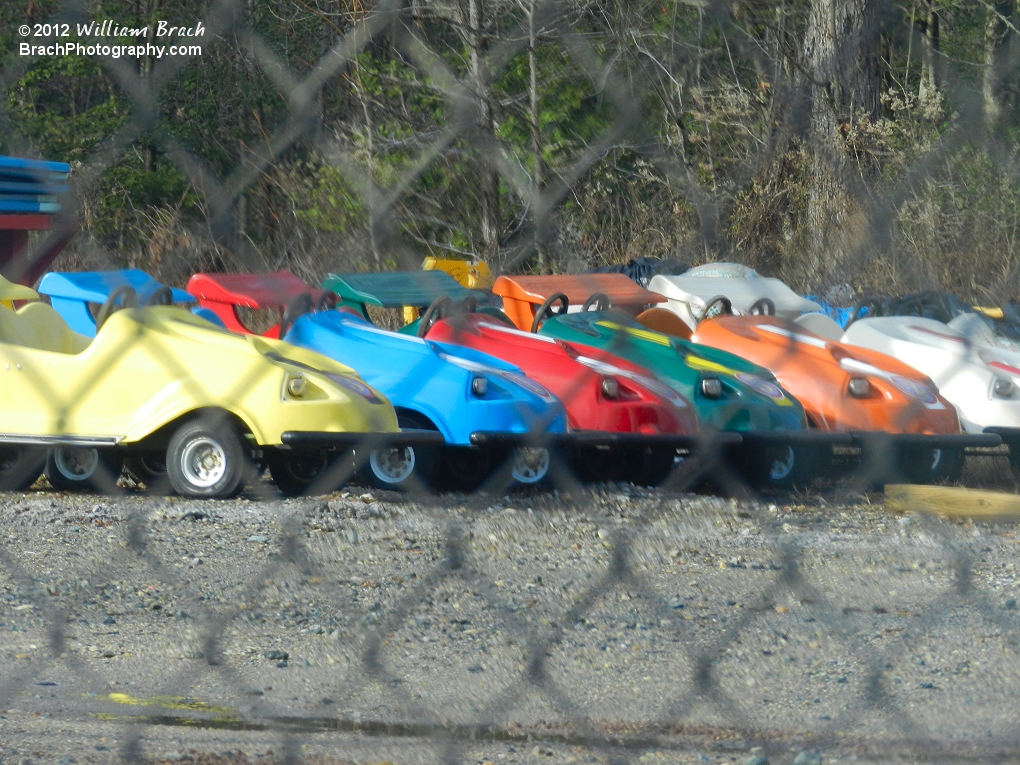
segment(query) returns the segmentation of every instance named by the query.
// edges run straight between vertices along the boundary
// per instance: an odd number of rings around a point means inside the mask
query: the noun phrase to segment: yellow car
[[[393,406],[348,367],[324,356],[275,340],[231,333],[176,307],[158,305],[134,309],[131,288],[120,288],[97,313],[98,332],[94,340],[73,332],[50,305],[33,301],[16,310],[0,305],[0,489],[15,490],[31,484],[43,468],[54,487],[108,488],[119,476],[125,457],[132,471],[151,481],[163,472],[173,491],[192,497],[220,497],[234,495],[253,474],[255,463],[267,464],[277,486],[287,494],[299,494],[321,479],[334,454],[345,453],[366,435],[378,441],[407,443],[416,439],[415,434],[399,434]],[[0,282],[0,300],[26,298],[23,287]]]

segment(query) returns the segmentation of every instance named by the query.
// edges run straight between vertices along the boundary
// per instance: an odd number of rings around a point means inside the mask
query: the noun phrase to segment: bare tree
[[[918,93],[919,99],[924,100],[933,96],[938,87],[937,68],[938,64],[937,59],[941,45],[941,20],[937,5],[931,0],[925,0],[921,4],[920,12],[916,21],[921,37],[921,45],[922,67]]]
[[[985,123],[990,128],[995,128],[1000,125],[1005,115],[1005,102],[1004,81],[1008,67],[1007,52],[1012,41],[1015,27],[1015,0],[998,0],[987,5],[984,38],[985,69],[983,74],[982,91]]]
[[[467,23],[463,27],[470,53],[469,74],[477,105],[477,129],[483,150],[478,155],[478,196],[483,258],[491,259],[498,253],[502,232],[502,221],[499,191],[499,178],[487,156],[485,144],[495,147],[495,122],[488,74],[485,61],[488,42],[486,31],[486,13],[484,0],[463,0],[463,14]]]
[[[865,162],[853,162],[848,150],[848,139],[878,117],[880,105],[880,31],[875,0],[812,0],[803,50],[806,73],[804,85],[810,100],[809,147],[812,159],[805,242],[809,253],[810,273],[803,275],[807,284],[816,286],[856,248],[864,225],[859,207],[853,200],[861,198],[860,189],[854,189],[861,177],[872,172]]]

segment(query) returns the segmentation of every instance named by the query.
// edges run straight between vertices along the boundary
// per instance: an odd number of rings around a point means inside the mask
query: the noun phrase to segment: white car
[[[975,312],[956,316],[948,325],[932,319],[909,316],[866,318],[855,321],[845,330],[822,311],[818,304],[798,295],[779,279],[762,277],[748,267],[730,263],[713,263],[693,269],[679,276],[655,276],[648,288],[665,296],[669,302],[663,305],[694,329],[705,316],[720,313],[772,315],[790,320],[822,338],[884,353],[916,369],[934,381],[939,393],[957,409],[964,432],[972,438],[957,440],[970,446],[981,445],[973,437],[985,433],[997,433],[1005,442],[1016,441],[1011,451],[1011,465],[1020,472],[1020,355],[1012,341],[996,332],[990,320]]]
[[[794,319],[805,313],[822,311],[819,304],[798,295],[779,279],[762,276],[752,269],[736,263],[720,262],[695,267],[678,276],[656,275],[649,281],[648,289],[667,297],[667,302],[660,306],[674,312],[693,330],[707,312],[711,312],[713,303],[718,298],[726,298],[726,311],[739,315],[766,314],[788,319]]]
[[[843,342],[877,350],[894,356],[931,377],[943,395],[957,407],[965,431],[977,434],[991,428],[1014,428],[1020,433],[1020,353],[993,344],[995,337],[975,314],[966,314],[947,324],[932,319],[909,316],[882,317],[857,320],[842,335]]]

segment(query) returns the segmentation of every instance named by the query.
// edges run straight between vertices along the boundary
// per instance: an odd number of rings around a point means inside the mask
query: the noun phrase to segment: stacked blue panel
[[[53,214],[60,211],[60,196],[67,193],[70,168],[68,164],[4,156],[0,156],[0,214],[37,213]]]

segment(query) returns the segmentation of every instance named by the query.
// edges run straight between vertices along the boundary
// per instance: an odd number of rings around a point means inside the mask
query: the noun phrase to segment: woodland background
[[[485,258],[502,270],[577,271],[643,256],[698,262],[735,259],[810,291],[848,283],[855,293],[940,288],[983,302],[1017,297],[1020,271],[1020,16],[1016,0],[549,0],[217,0],[2,1],[0,15],[0,152],[71,162],[77,219],[82,229],[57,266],[137,266],[177,282],[198,268],[288,268],[315,280],[328,270],[416,268],[424,256]],[[164,21],[211,26],[203,55],[189,60],[104,61],[80,57],[26,59],[16,54],[21,23],[108,18],[134,27]]]

